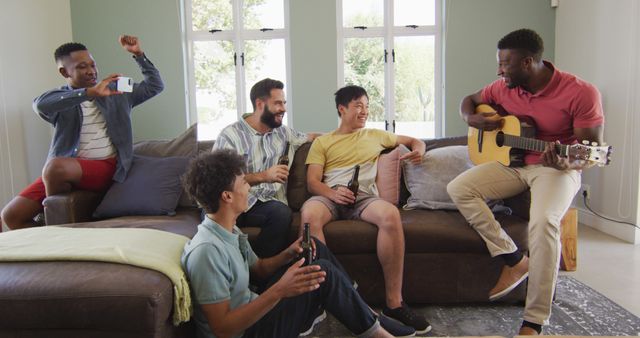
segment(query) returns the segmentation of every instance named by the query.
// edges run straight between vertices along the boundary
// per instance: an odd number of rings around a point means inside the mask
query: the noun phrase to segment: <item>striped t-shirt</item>
[[[278,159],[284,151],[286,142],[290,142],[289,157],[289,163],[293,163],[293,156],[297,148],[307,141],[307,134],[296,131],[284,125],[264,134],[259,133],[244,120],[251,114],[245,114],[240,120],[224,128],[216,140],[212,150],[221,149],[232,149],[244,157],[247,168],[247,173],[255,173],[262,172],[277,164]],[[286,192],[286,185],[278,183],[261,183],[251,187],[249,194],[248,207],[251,208],[257,200],[264,201],[277,200],[287,205]]]
[[[81,103],[81,107],[83,115],[83,123],[81,128],[78,149],[78,157],[88,159],[104,159],[112,157],[116,155],[116,149],[113,145],[107,133],[106,123],[103,115],[97,106],[95,100],[89,100]]]
[[[318,164],[323,166],[323,182],[330,187],[337,185],[347,186],[352,176],[355,165],[360,165],[359,178],[359,192],[369,195],[378,195],[375,179],[377,172],[377,161],[381,151],[387,148],[391,148],[397,145],[397,135],[389,132],[377,129],[363,129],[347,134],[336,134],[336,131],[321,136],[315,139],[311,147],[306,160],[306,164]]]

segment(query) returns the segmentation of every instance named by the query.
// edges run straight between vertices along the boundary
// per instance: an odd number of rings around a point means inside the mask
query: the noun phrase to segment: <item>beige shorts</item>
[[[371,203],[381,199],[380,197],[372,195],[363,195],[358,197],[358,199],[354,207],[347,207],[347,206],[338,204],[323,196],[314,196],[307,200],[305,204],[311,201],[319,201],[325,205],[331,213],[332,217],[332,220],[359,220],[362,213]],[[304,209],[304,204],[301,208]]]

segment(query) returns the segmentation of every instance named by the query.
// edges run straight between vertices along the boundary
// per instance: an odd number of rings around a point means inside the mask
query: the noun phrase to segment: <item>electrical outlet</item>
[[[582,184],[581,187],[581,193],[584,197],[584,194],[586,194],[586,198],[589,199],[590,199],[591,194],[590,193],[590,185],[586,184]]]

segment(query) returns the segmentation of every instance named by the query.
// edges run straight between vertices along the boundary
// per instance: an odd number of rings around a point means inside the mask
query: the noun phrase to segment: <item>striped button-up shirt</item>
[[[212,150],[221,149],[232,149],[244,157],[247,168],[247,173],[255,173],[262,172],[277,164],[278,158],[283,154],[286,142],[290,143],[289,157],[291,165],[293,159],[293,155],[298,147],[307,141],[307,135],[296,131],[284,125],[264,134],[259,133],[247,123],[245,118],[251,114],[245,114],[242,119],[224,128],[216,140]],[[250,209],[257,200],[264,201],[277,200],[287,205],[286,192],[286,184],[274,183],[261,183],[250,187],[248,206]]]

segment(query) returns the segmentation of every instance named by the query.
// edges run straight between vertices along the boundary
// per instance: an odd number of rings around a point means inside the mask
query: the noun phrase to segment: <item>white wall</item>
[[[70,41],[72,37],[69,0],[0,0],[0,67],[0,209],[14,196],[18,193],[31,181],[39,176],[46,157],[51,138],[51,127],[32,111],[31,104],[33,98],[45,91],[65,83],[63,78],[58,74],[52,53],[59,44]]]
[[[556,15],[556,63],[559,68],[572,72],[593,83],[599,88],[602,94],[605,116],[605,141],[614,147],[611,165],[605,168],[592,168],[583,173],[583,183],[591,185],[591,193],[590,206],[596,211],[608,217],[638,224],[638,201],[640,169],[639,171],[640,119],[637,111],[640,107],[640,42],[640,2],[636,0],[561,0]],[[604,220],[594,216],[585,209],[580,196],[575,203],[580,209],[579,221],[632,243],[640,243],[640,232],[631,226]]]

